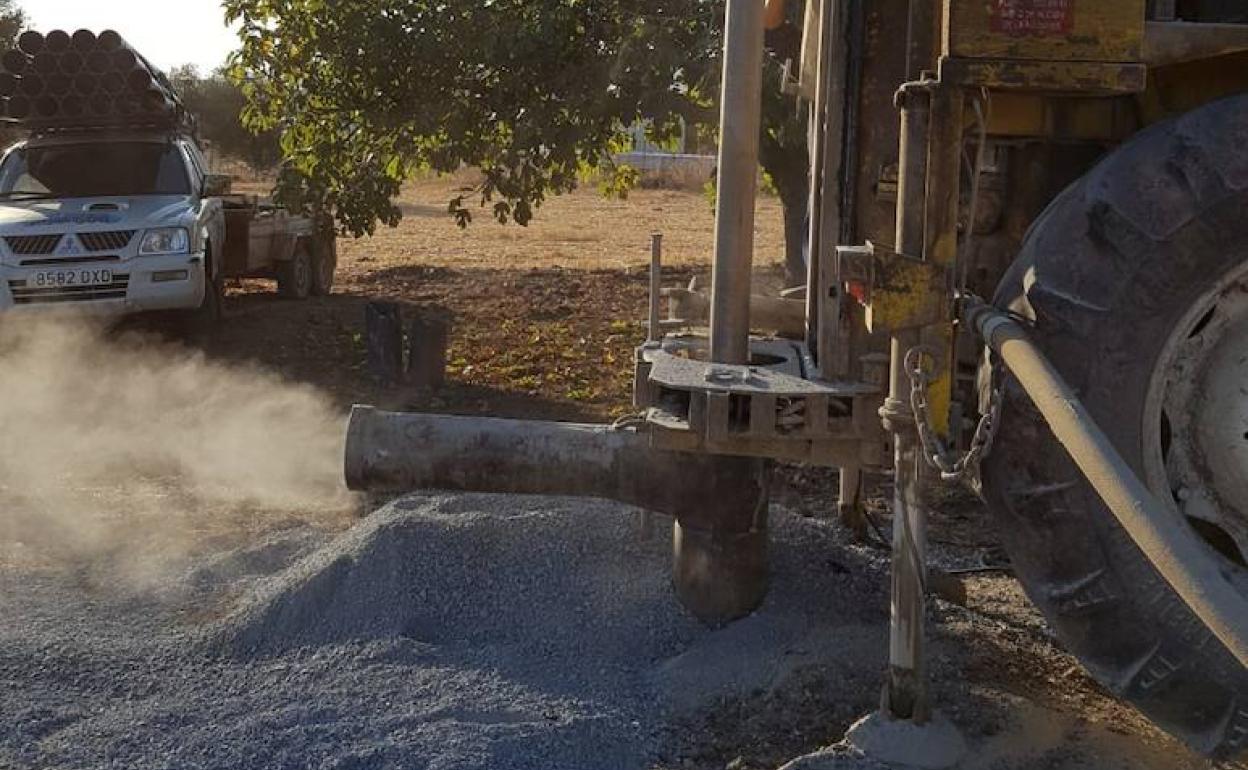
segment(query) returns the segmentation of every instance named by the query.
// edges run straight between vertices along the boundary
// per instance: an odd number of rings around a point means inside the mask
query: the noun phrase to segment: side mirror
[[[229,195],[232,189],[232,177],[228,175],[213,174],[205,175],[203,186],[203,197],[218,197]]]

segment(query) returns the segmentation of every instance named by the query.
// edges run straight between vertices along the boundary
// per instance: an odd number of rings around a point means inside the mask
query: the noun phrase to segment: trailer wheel
[[[1248,596],[1248,415],[1248,247],[1248,96],[1224,100],[1143,132],[1056,199],[1033,227],[1018,261],[1004,280],[995,302],[1031,322],[1031,332],[1121,452],[1161,499],[1171,502],[1175,526],[1192,527],[1208,545],[1206,555]],[[1238,756],[1248,747],[1248,673],[1169,587],[1112,517],[1018,385],[1007,382],[1005,411],[997,447],[984,466],[985,495],[1022,582],[1064,643],[1103,684],[1195,749],[1219,758]]]
[[[315,296],[327,296],[332,293],[338,263],[336,241],[332,236],[318,240],[313,255],[313,280],[311,290]]]
[[[314,279],[313,258],[311,248],[306,240],[300,240],[296,245],[291,260],[278,264],[277,271],[278,292],[281,296],[291,299],[306,299],[312,294]]]

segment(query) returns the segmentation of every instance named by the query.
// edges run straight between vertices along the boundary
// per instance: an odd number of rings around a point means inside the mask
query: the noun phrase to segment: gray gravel
[[[664,759],[673,744],[673,727],[718,702],[778,686],[801,665],[841,661],[850,686],[874,688],[878,680],[885,601],[882,564],[837,544],[829,526],[776,513],[774,589],[762,613],[722,631],[706,631],[680,608],[669,585],[669,540],[642,541],[638,513],[610,503],[490,496],[417,496],[397,502],[285,570],[280,569],[317,546],[316,536],[302,530],[275,533],[261,543],[194,563],[156,597],[133,598],[75,585],[68,576],[0,575],[0,768],[566,768],[646,768]],[[213,602],[230,608],[222,618],[201,616]]]

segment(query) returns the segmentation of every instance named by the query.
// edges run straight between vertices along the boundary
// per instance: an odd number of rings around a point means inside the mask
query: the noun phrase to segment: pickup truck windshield
[[[190,195],[191,188],[182,154],[175,145],[137,142],[96,142],[18,149],[9,154],[0,167],[0,199],[100,197],[158,195]]]

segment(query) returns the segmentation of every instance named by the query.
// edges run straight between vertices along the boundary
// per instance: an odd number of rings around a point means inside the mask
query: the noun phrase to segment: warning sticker
[[[993,32],[1022,37],[1028,36],[1038,37],[1067,36],[1074,31],[1075,4],[1076,0],[991,0],[992,13],[991,22]]]

